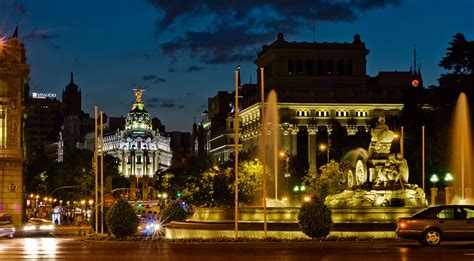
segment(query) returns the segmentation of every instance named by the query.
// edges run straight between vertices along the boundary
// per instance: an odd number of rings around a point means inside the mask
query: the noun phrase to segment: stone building
[[[24,102],[27,92],[27,83],[29,79],[29,66],[26,62],[26,50],[24,45],[20,41],[18,34],[18,28],[16,28],[14,34],[8,37],[0,35],[0,181],[0,212],[7,213],[12,215],[15,226],[20,227],[23,222],[23,211],[24,207],[23,188],[23,163],[24,159],[23,150],[23,132]]]
[[[285,40],[283,34],[278,34],[277,39],[269,45],[264,45],[254,61],[257,67],[258,83],[242,85],[238,94],[242,96],[242,107],[239,113],[240,141],[243,152],[258,147],[258,141],[261,136],[261,121],[260,68],[264,68],[264,88],[266,97],[272,89],[276,91],[278,98],[276,106],[279,113],[279,123],[281,147],[279,149],[294,155],[301,153],[307,154],[308,163],[311,169],[316,169],[317,145],[322,140],[329,142],[335,121],[345,129],[348,135],[355,135],[358,131],[368,132],[370,128],[370,121],[382,114],[388,117],[400,115],[404,105],[404,91],[408,88],[422,88],[421,73],[414,71],[379,72],[377,76],[368,76],[366,70],[366,59],[369,52],[359,35],[355,35],[351,43],[289,42]],[[223,135],[218,132],[211,133],[209,140],[215,140],[219,137],[225,137],[224,144],[210,144],[211,157],[220,161],[228,160],[233,148],[233,113],[230,113],[226,121],[218,126],[213,126],[209,129],[224,128]],[[225,152],[217,148],[226,148]],[[207,120],[212,122],[212,118]]]
[[[118,169],[120,173],[129,179],[131,188],[136,188],[144,193],[137,193],[137,191],[131,191],[132,195],[144,199],[148,199],[153,198],[154,192],[152,188],[154,179],[152,178],[156,172],[171,167],[172,153],[170,145],[171,139],[165,134],[160,132],[158,128],[153,129],[152,120],[141,99],[143,90],[135,90],[136,99],[124,122],[124,129],[110,132],[104,133],[104,152],[115,157],[119,160],[119,164]],[[89,133],[86,137],[85,145],[86,149],[94,150],[94,133]],[[160,123],[156,125],[164,128]],[[108,130],[108,125],[103,127]]]

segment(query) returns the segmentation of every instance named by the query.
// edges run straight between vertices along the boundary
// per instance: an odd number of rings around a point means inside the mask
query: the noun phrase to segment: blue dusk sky
[[[313,16],[315,22],[314,39],[318,42],[352,42],[354,34],[360,34],[370,52],[367,58],[367,73],[373,77],[380,71],[409,70],[413,60],[413,44],[417,47],[418,61],[421,65],[425,86],[437,84],[437,79],[443,71],[438,65],[454,33],[461,32],[470,40],[474,40],[474,1],[470,0],[267,0],[213,0],[209,1],[169,0],[0,0],[0,35],[10,35],[18,23],[22,40],[26,45],[28,62],[31,66],[30,91],[58,93],[59,98],[63,88],[68,84],[70,71],[74,72],[74,79],[82,90],[82,107],[85,112],[92,112],[94,104],[111,116],[127,115],[134,97],[131,89],[135,87],[147,89],[143,97],[147,109],[152,115],[160,118],[167,130],[191,131],[193,119],[200,120],[202,111],[206,110],[208,98],[214,96],[218,90],[232,91],[234,82],[234,69],[240,63],[243,84],[256,77],[253,60],[263,44],[268,44],[275,40],[278,32],[283,32],[287,41],[313,41]]]

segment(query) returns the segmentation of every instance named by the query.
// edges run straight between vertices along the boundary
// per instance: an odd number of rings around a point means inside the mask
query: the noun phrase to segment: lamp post
[[[430,180],[433,184],[434,185],[430,188],[431,192],[431,204],[432,206],[436,204],[436,199],[438,188],[437,189],[436,184],[439,180],[437,174],[433,174],[430,179]]]
[[[452,173],[446,173],[444,179],[446,183],[445,194],[445,202],[446,204],[450,204],[452,200],[453,194],[453,189],[452,185],[453,177],[451,174]]]
[[[324,144],[320,144],[319,146],[319,150],[322,152],[326,151],[327,159],[327,163],[329,163],[329,145]]]
[[[289,195],[289,179],[291,176],[291,174],[289,172],[289,155],[288,151],[283,151],[281,152],[280,153],[280,157],[282,157],[285,161],[285,172],[284,176],[286,179],[286,192],[287,198]]]

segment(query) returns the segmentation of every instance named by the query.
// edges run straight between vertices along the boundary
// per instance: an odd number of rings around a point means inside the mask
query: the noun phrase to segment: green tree
[[[346,161],[338,162],[331,160],[329,163],[320,167],[320,173],[310,173],[304,177],[304,181],[308,188],[308,192],[317,198],[324,199],[327,195],[336,193],[344,188],[345,178],[346,173],[350,168],[350,163]]]
[[[442,59],[439,65],[449,72],[445,74],[442,74],[439,80],[440,87],[449,87],[461,89],[471,89],[474,85],[474,41],[468,41],[462,33],[458,33],[453,36],[453,38],[447,50],[446,56]]]
[[[107,226],[113,234],[119,238],[123,238],[129,236],[133,236],[137,231],[139,221],[136,213],[133,207],[129,205],[127,201],[123,199],[120,199],[111,206],[107,213],[106,218]]]

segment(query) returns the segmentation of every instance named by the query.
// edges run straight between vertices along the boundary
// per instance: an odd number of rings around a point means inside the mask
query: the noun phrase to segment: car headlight
[[[158,231],[159,230],[161,230],[161,225],[159,224],[155,224],[154,229]]]
[[[41,225],[40,228],[40,230],[53,230],[54,228],[54,226],[52,225]]]
[[[37,228],[35,226],[27,225],[28,226],[24,226],[23,230],[26,231],[36,230],[35,229]]]

